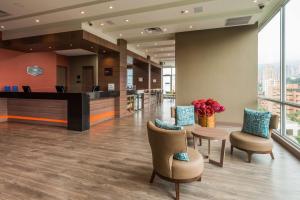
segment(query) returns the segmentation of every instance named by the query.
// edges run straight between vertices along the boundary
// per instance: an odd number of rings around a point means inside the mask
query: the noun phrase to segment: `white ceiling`
[[[252,16],[249,24],[253,24],[258,21],[262,21],[266,14],[284,0],[257,0],[257,3],[252,0],[62,0],[53,0],[49,1],[35,0],[0,0],[0,10],[4,11],[10,14],[9,16],[0,18],[0,27],[4,25],[3,32],[4,39],[10,39],[18,37],[56,32],[62,31],[82,29],[92,32],[110,41],[115,42],[117,38],[123,38],[127,40],[131,50],[143,55],[149,55],[156,60],[165,61],[174,61],[175,51],[174,33],[179,32],[190,31],[224,27],[226,19],[245,16]],[[150,35],[143,30],[150,27],[160,27],[164,32],[157,34],[152,33]],[[259,3],[263,3],[267,6],[262,10],[257,7]],[[180,13],[184,10],[190,11],[184,15]],[[202,10],[196,14],[194,8]],[[35,22],[38,18],[39,22]]]
[[[55,51],[57,54],[67,56],[76,56],[91,55],[96,55],[96,53],[83,49],[72,49],[68,50],[63,50]]]

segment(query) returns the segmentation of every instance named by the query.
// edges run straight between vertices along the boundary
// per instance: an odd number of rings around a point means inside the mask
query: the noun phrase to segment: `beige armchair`
[[[274,159],[274,156],[272,151],[273,145],[273,141],[270,136],[273,129],[277,129],[278,128],[279,116],[275,115],[272,115],[270,122],[269,128],[270,130],[269,138],[264,138],[253,135],[248,134],[241,131],[237,131],[233,132],[230,135],[231,149],[231,154],[233,153],[233,149],[236,148],[243,151],[247,152],[248,156],[248,161],[250,164],[251,160],[252,154],[256,153],[259,154],[270,154],[271,158]]]
[[[165,180],[171,182],[175,183],[176,196],[176,200],[179,200],[179,183],[186,183],[194,181],[201,181],[201,176],[204,168],[204,164],[202,155],[197,151],[191,148],[187,147],[186,132],[181,130],[179,131],[173,131],[161,129],[157,127],[151,122],[149,121],[147,125],[149,142],[151,147],[152,152],[153,168],[153,172],[150,181],[152,183],[156,175]],[[190,161],[181,161],[173,159],[173,155],[179,152],[188,152],[189,157]]]

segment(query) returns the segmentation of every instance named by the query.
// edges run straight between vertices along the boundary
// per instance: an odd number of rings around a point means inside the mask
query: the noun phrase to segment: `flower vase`
[[[201,126],[203,127],[214,128],[215,126],[215,114],[211,115],[213,116],[198,116],[199,121],[198,121]]]

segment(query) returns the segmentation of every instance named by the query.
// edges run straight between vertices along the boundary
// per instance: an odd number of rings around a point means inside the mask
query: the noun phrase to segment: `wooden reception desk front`
[[[119,96],[119,92],[106,92],[84,93],[44,93],[0,92],[0,122],[8,121],[29,123],[34,124],[50,125],[66,127],[70,130],[79,131],[84,131],[89,129],[91,125],[97,124],[106,120],[115,118],[116,104],[116,100]]]

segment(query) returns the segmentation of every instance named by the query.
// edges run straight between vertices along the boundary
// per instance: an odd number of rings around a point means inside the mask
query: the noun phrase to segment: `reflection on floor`
[[[131,117],[113,121],[109,121],[94,127],[88,132],[80,134],[59,128],[9,123],[0,123],[0,199],[13,200],[23,199],[46,200],[59,200],[72,199],[76,200],[97,199],[119,199],[126,200],[139,199],[148,200],[174,199],[174,185],[157,178],[153,185],[147,184],[152,171],[151,162],[151,154],[145,126],[147,120],[158,117],[166,120],[170,120],[170,102],[165,100],[164,107],[150,108]],[[234,156],[230,156],[229,144],[227,142],[224,169],[205,162],[205,171],[201,182],[196,182],[189,184],[183,184],[181,188],[181,199],[219,199],[238,200],[261,199],[280,200],[284,199],[295,200],[300,198],[300,162],[277,144],[274,149],[275,160],[271,160],[268,155],[254,155],[251,164],[245,162],[246,158],[245,153],[235,150]],[[217,158],[219,154],[219,145],[216,141],[212,146],[212,154]],[[206,141],[200,149],[201,152],[206,153]],[[229,130],[239,127],[225,127]]]

